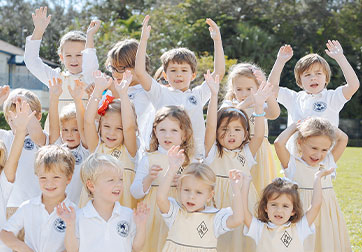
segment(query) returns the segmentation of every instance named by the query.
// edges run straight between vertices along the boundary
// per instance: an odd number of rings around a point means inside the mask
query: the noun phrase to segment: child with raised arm
[[[328,120],[321,118],[309,118],[300,123],[291,125],[279,135],[274,144],[279,159],[287,177],[297,182],[299,186],[299,194],[305,211],[308,207],[312,195],[313,177],[320,169],[326,169],[337,168],[336,163],[345,150],[348,140],[347,135],[337,128],[334,127]],[[312,238],[305,241],[305,245],[314,252],[341,251],[351,251],[347,228],[341,211],[338,205],[336,196],[333,188],[331,175],[322,180],[322,187],[323,201],[321,205],[320,213],[314,222],[316,226],[315,246]],[[296,143],[298,151],[298,155],[291,154],[286,147],[286,143],[295,132],[297,132]]]
[[[63,91],[61,79],[53,80],[49,82],[50,103],[49,110],[49,143],[52,144],[62,145],[68,148],[74,156],[75,160],[75,166],[71,182],[67,187],[66,192],[69,199],[73,202],[77,204],[79,203],[80,195],[82,187],[80,176],[80,168],[83,161],[90,155],[85,141],[84,130],[84,108],[82,100],[85,84],[77,80],[76,79],[74,89],[68,86],[69,91],[75,103],[70,103],[63,107],[59,116],[58,110],[59,98]]]
[[[58,252],[62,252],[65,250],[64,243],[65,229],[67,228],[63,220],[57,214],[55,210],[57,205],[61,203],[67,206],[77,207],[66,196],[65,190],[71,179],[74,168],[74,157],[68,149],[55,145],[48,145],[39,149],[35,162],[35,171],[41,190],[41,194],[36,197],[26,201],[22,204],[12,217],[8,220],[0,234],[0,237],[7,246],[16,251],[26,251],[47,252],[51,251]],[[22,228],[24,228],[25,234],[24,242],[15,237]]]
[[[277,178],[265,188],[257,207],[257,215],[254,217],[248,206],[248,193],[251,181],[251,176],[244,176],[242,191],[242,202],[245,216],[244,221],[245,225],[244,230],[244,234],[252,238],[256,244],[256,252],[285,252],[289,251],[296,252],[302,252],[306,250],[303,244],[304,240],[315,232],[313,223],[319,213],[323,199],[322,194],[322,178],[332,173],[334,169],[324,169],[319,171],[313,176],[314,180],[312,184],[311,193],[312,194],[306,207],[305,215],[301,203],[298,192],[298,185],[285,178]]]
[[[172,49],[164,53],[161,57],[164,73],[164,75],[170,86],[171,87],[162,86],[147,73],[145,63],[147,42],[150,35],[151,26],[148,26],[149,16],[146,16],[143,22],[142,32],[139,46],[137,52],[136,59],[135,72],[142,86],[149,96],[152,103],[156,110],[164,106],[171,105],[183,105],[191,120],[193,128],[195,141],[195,149],[196,155],[205,155],[204,146],[205,125],[203,115],[203,107],[210,98],[210,91],[208,85],[205,83],[191,90],[189,89],[191,81],[196,77],[196,71],[197,61],[193,52],[186,48],[178,48]],[[215,52],[213,78],[218,74],[221,80],[224,75],[225,71],[225,60],[219,28],[213,20],[207,19],[206,21],[209,26],[210,33],[214,43]]]
[[[14,139],[11,145],[11,149],[8,156],[7,150],[3,142],[0,139],[0,230],[2,229],[6,221],[6,205],[13,187],[14,182],[16,178],[16,172],[18,167],[18,163],[22,150],[23,143],[27,132],[26,129],[28,123],[32,117],[35,113],[35,111],[30,113],[31,110],[28,104],[24,100],[21,104],[19,103],[16,104],[16,113],[10,112],[10,119],[14,127],[15,134]],[[4,252],[8,252],[13,251],[0,241],[0,251]]]
[[[207,165],[200,163],[193,163],[186,167],[178,182],[178,199],[168,198],[168,192],[173,182],[174,177],[184,162],[184,158],[183,150],[178,146],[173,146],[168,152],[169,166],[167,172],[163,177],[159,190],[157,192],[157,204],[169,229],[168,237],[165,245],[162,251],[216,251],[218,237],[222,234],[227,232],[241,225],[243,221],[243,211],[241,199],[241,184],[242,180],[241,171],[231,170],[228,175],[233,192],[233,197],[231,207],[221,209],[217,209],[209,206],[213,201],[216,178],[215,174]]]
[[[10,115],[11,112],[15,113],[17,108],[17,103],[21,104],[22,100],[29,104],[31,111],[35,111],[27,125],[27,133],[24,141],[22,145],[22,150],[18,165],[17,173],[17,177],[14,183],[13,189],[8,202],[7,215],[11,216],[15,211],[24,201],[36,196],[40,193],[40,190],[37,178],[34,174],[34,162],[36,153],[39,147],[45,145],[47,141],[47,136],[41,127],[40,120],[42,116],[41,111],[41,104],[37,96],[31,91],[23,89],[15,89],[10,92],[9,89],[3,96],[8,96],[3,105],[5,118],[11,129],[12,130],[4,130],[0,129],[0,138],[4,143],[8,151],[9,150],[14,139],[15,127],[14,129]],[[0,100],[4,100],[1,96]]]
[[[57,206],[57,213],[66,223],[67,227],[65,235],[65,247],[68,252],[79,251],[79,252],[104,251],[110,252],[115,251],[121,251],[128,252],[141,250],[146,239],[146,226],[149,210],[145,204],[139,203],[136,210],[131,209],[120,205],[118,201],[123,189],[123,164],[113,156],[96,153],[92,153],[82,165],[81,174],[83,185],[92,200],[89,201],[86,206],[76,212],[72,207],[68,208],[65,204]]]
[[[89,26],[87,31],[87,35],[80,31],[71,31],[65,34],[60,40],[60,44],[58,50],[60,60],[64,66],[64,72],[59,69],[54,69],[45,64],[39,57],[39,51],[42,38],[45,31],[51,20],[51,15],[47,16],[47,7],[39,7],[32,15],[34,26],[34,30],[32,35],[26,38],[24,61],[29,71],[38,79],[47,86],[50,79],[56,78],[61,78],[64,86],[70,86],[74,88],[74,80],[81,80],[88,84],[93,83],[92,72],[98,69],[98,60],[89,57],[90,50],[95,50],[92,44],[89,45],[86,41],[93,41],[94,34],[97,32],[100,26],[100,21],[96,20],[92,21]],[[72,97],[65,87],[62,94],[60,97],[59,111],[67,104],[72,101]],[[85,64],[87,65],[87,71],[82,71]],[[45,127],[48,131],[48,119],[45,124]],[[86,97],[81,97],[86,101]]]
[[[120,160],[124,169],[123,180],[124,180],[122,193],[119,199],[121,204],[132,209],[136,207],[136,201],[132,196],[129,190],[135,174],[134,167],[134,162],[138,147],[136,139],[137,124],[134,109],[129,99],[127,92],[129,85],[132,80],[132,76],[131,72],[127,70],[123,76],[123,80],[119,83],[111,78],[107,80],[105,75],[98,71],[94,72],[95,87],[86,109],[84,129],[88,148],[91,153],[96,152],[111,155]],[[99,109],[98,106],[102,98],[102,92],[112,85],[114,85],[120,99],[114,99],[114,97],[107,95]],[[84,206],[87,200],[86,195],[82,194],[80,202],[80,206]],[[98,130],[95,123],[97,112],[100,116]]]

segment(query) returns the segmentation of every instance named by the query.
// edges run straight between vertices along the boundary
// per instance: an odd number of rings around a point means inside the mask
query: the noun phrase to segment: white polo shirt
[[[136,225],[133,218],[133,211],[126,207],[121,206],[118,201],[116,202],[110,219],[106,222],[98,213],[90,200],[85,207],[77,211],[77,215],[76,236],[79,240],[79,252],[96,252],[103,251],[112,252],[127,251],[131,252],[132,248],[133,240],[136,234]]]
[[[164,106],[168,106],[172,105],[179,106],[183,107],[189,116],[191,121],[194,135],[195,149],[196,150],[195,154],[205,154],[204,147],[205,127],[205,123],[203,115],[203,108],[211,96],[211,92],[208,86],[205,82],[191,90],[189,89],[185,91],[178,90],[171,87],[167,87],[159,84],[156,80],[152,79],[152,83],[151,88],[147,93],[149,95],[151,102],[155,108],[156,111]]]
[[[339,121],[339,113],[345,104],[348,100],[344,97],[343,92],[343,85],[334,90],[328,89],[323,89],[320,93],[316,94],[309,94],[304,91],[297,92],[290,89],[284,87],[280,87],[279,90],[277,101],[281,104],[287,109],[288,113],[288,126],[297,121],[302,120],[308,117],[321,117],[326,119],[334,126],[338,127]]]
[[[47,211],[41,199],[41,195],[24,202],[15,213],[7,222],[4,227],[4,230],[11,232],[17,235],[20,230],[24,227],[25,235],[24,242],[33,250],[37,252],[62,252],[65,250],[64,241],[66,227],[65,223],[56,213],[56,208],[50,215]],[[77,209],[76,205],[67,198],[63,201],[67,207],[71,206]]]
[[[10,183],[7,178],[4,172],[1,172],[0,177],[0,230],[2,229],[6,222],[6,207],[11,191],[13,187],[13,183]],[[3,252],[8,252],[13,251],[7,247],[7,246],[0,241],[0,251]]]
[[[23,202],[39,195],[41,192],[38,181],[38,177],[34,174],[34,168],[35,156],[39,148],[31,139],[28,134],[25,138],[24,143],[23,149],[18,163],[18,167],[16,173],[16,177],[13,188],[8,201],[7,207],[19,207]],[[14,139],[14,135],[12,131],[0,130],[0,139],[2,139],[7,149],[9,150],[11,149],[11,145]],[[44,132],[44,134],[48,134]]]

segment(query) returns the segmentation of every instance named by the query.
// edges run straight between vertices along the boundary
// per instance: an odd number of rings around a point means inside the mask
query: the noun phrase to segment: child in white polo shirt
[[[66,227],[65,223],[57,214],[55,210],[56,206],[61,203],[67,206],[77,207],[66,196],[65,189],[71,180],[74,168],[75,161],[71,152],[66,148],[55,145],[49,145],[40,148],[37,154],[35,162],[35,173],[38,177],[42,194],[37,197],[24,202],[10,219],[6,223],[2,232],[0,233],[0,237],[7,246],[16,251],[61,252],[65,251],[64,243],[64,239]],[[23,227],[25,231],[24,242],[15,237]]]
[[[146,226],[149,210],[145,204],[139,203],[135,212],[129,208],[121,206],[118,201],[123,189],[123,172],[122,163],[113,156],[104,154],[94,153],[83,163],[81,170],[81,177],[83,184],[91,198],[86,205],[76,213],[74,208],[63,205],[58,206],[57,211],[58,215],[65,221],[67,226],[65,244],[67,251],[77,251],[81,252],[104,251],[110,252],[115,251],[140,251],[143,247],[146,237]]]

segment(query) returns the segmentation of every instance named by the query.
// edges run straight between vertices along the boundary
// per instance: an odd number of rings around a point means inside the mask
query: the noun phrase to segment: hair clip
[[[102,103],[103,104],[99,107],[98,112],[99,115],[104,116],[106,111],[107,110],[110,103],[112,103],[112,102],[115,98],[115,97],[107,95],[106,96],[106,97]]]

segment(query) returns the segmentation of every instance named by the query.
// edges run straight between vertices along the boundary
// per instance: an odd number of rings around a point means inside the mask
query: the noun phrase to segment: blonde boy
[[[151,102],[157,111],[161,107],[169,105],[174,105],[183,106],[190,117],[193,128],[196,146],[196,155],[204,155],[204,143],[205,125],[203,117],[203,107],[210,98],[211,94],[210,90],[206,82],[190,91],[189,87],[191,82],[196,78],[196,71],[197,61],[193,52],[185,48],[179,48],[173,49],[164,53],[161,58],[163,66],[163,75],[171,87],[162,86],[147,73],[145,66],[145,61],[147,42],[150,35],[151,26],[148,26],[149,16],[146,16],[143,23],[141,38],[136,57],[135,72],[141,84],[150,97]],[[210,33],[214,43],[215,52],[213,79],[218,74],[221,80],[225,72],[225,60],[219,28],[213,20],[207,19],[206,21],[209,26]]]
[[[288,112],[288,125],[304,119],[308,117],[320,117],[328,119],[334,126],[338,127],[339,119],[339,113],[345,104],[357,91],[360,85],[358,78],[356,74],[343,53],[343,50],[339,42],[335,40],[331,41],[330,40],[326,43],[327,47],[326,51],[327,55],[336,60],[340,67],[348,83],[333,90],[326,88],[330,81],[331,75],[330,67],[326,60],[317,54],[309,54],[300,59],[296,64],[294,71],[297,84],[304,91],[297,92],[283,87],[279,88],[278,97],[278,102],[287,108]],[[285,64],[293,55],[293,50],[288,44],[280,48],[277,58],[270,75],[270,80],[274,85],[278,86],[281,72]]]
[[[51,251],[58,252],[62,252],[65,250],[64,241],[66,226],[63,220],[56,214],[55,207],[59,204],[63,204],[67,206],[77,207],[66,197],[65,190],[71,179],[73,173],[75,160],[73,156],[68,149],[55,145],[50,145],[40,148],[37,154],[35,162],[35,173],[38,178],[40,188],[42,193],[36,197],[24,202],[15,213],[8,221],[1,232],[0,237],[7,246],[16,251],[28,251],[47,252]],[[23,227],[25,231],[24,242],[15,237]]]
[[[89,156],[82,166],[81,174],[81,178],[91,200],[88,201],[87,205],[75,213],[73,208],[68,208],[63,205],[57,208],[58,215],[63,218],[67,225],[65,245],[68,252],[75,251],[105,251],[109,252],[116,251],[140,251],[145,243],[147,216],[150,210],[141,202],[134,212],[129,208],[121,206],[118,201],[123,189],[123,170],[122,165],[119,160],[112,156],[103,154],[94,153]]]

